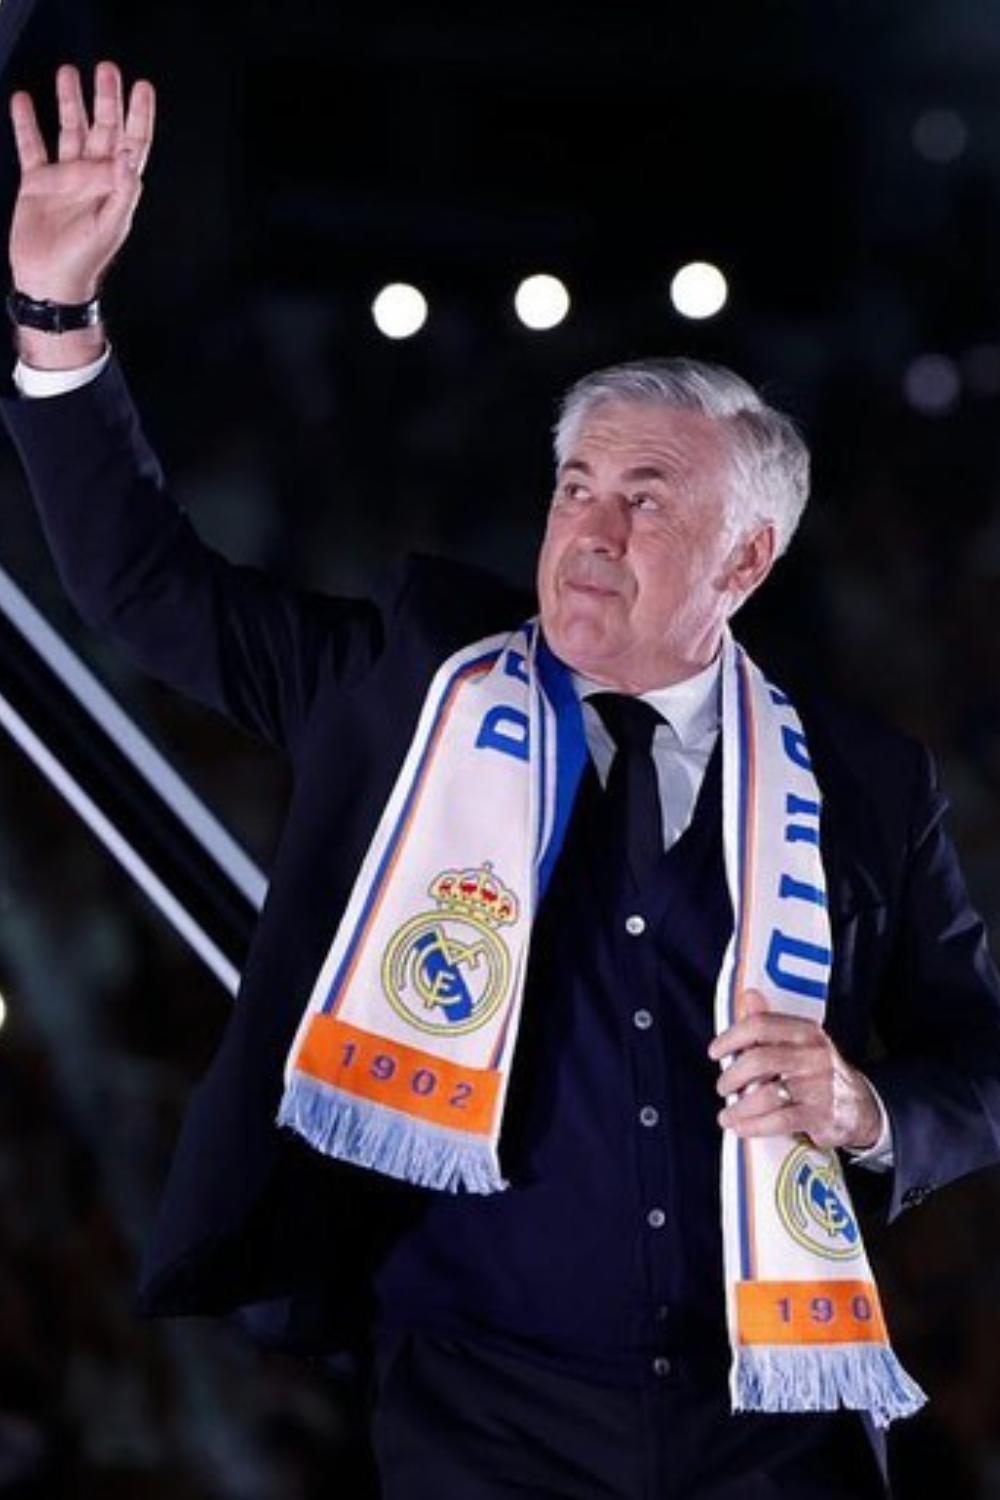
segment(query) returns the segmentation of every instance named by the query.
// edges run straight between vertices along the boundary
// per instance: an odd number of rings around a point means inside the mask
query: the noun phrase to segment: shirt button
[[[670,1374],[671,1368],[671,1362],[669,1358],[665,1356],[659,1356],[653,1360],[652,1365],[654,1374],[658,1377],[662,1378]]]
[[[637,1029],[646,1030],[652,1027],[654,1018],[651,1012],[646,1009],[639,1009],[634,1012],[632,1018],[633,1024]]]
[[[625,922],[625,928],[628,934],[632,936],[638,936],[643,934],[646,929],[646,923],[644,918],[638,914],[633,914],[628,917]]]
[[[659,1112],[655,1107],[649,1106],[645,1106],[640,1109],[639,1116],[641,1124],[645,1127],[650,1128],[656,1125],[659,1121]]]
[[[653,1208],[647,1214],[647,1222],[650,1227],[656,1229],[662,1228],[666,1222],[666,1214],[661,1208]]]

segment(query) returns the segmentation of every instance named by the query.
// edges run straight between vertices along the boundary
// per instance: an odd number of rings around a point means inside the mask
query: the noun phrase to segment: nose
[[[608,495],[594,500],[588,508],[585,525],[581,538],[582,543],[598,554],[616,557],[623,555],[627,548],[630,522],[630,512],[627,505],[618,496]]]

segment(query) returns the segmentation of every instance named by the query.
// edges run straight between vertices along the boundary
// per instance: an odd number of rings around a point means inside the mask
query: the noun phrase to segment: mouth
[[[608,583],[593,579],[576,577],[565,577],[561,584],[563,590],[572,594],[595,598],[611,598],[618,597],[620,590]]]

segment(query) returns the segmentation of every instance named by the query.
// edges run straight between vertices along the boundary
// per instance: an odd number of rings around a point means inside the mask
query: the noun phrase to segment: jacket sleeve
[[[1000,1160],[1000,985],[982,921],[972,906],[954,847],[945,827],[946,802],[938,787],[931,758],[920,750],[920,768],[915,780],[906,864],[900,895],[898,927],[875,1018],[884,1054],[865,1069],[886,1104],[891,1123],[895,1163],[889,1217],[923,1200],[934,1188]]]
[[[4,399],[1,411],[25,470],[63,584],[85,622],[121,643],[144,670],[223,714],[250,732],[285,748],[294,748],[321,678],[332,674],[344,682],[366,669],[380,649],[381,615],[375,604],[327,599],[282,587],[255,570],[231,564],[203,543],[168,493],[163,472],[144,435],[120,369],[114,359],[93,383],[68,395],[43,399]]]

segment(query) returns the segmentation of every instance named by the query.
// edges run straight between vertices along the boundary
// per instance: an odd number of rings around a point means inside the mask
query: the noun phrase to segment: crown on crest
[[[480,867],[461,870],[447,870],[438,875],[429,887],[429,893],[441,908],[494,927],[515,922],[519,913],[519,905],[516,895],[496,876],[490,863],[485,861]]]

